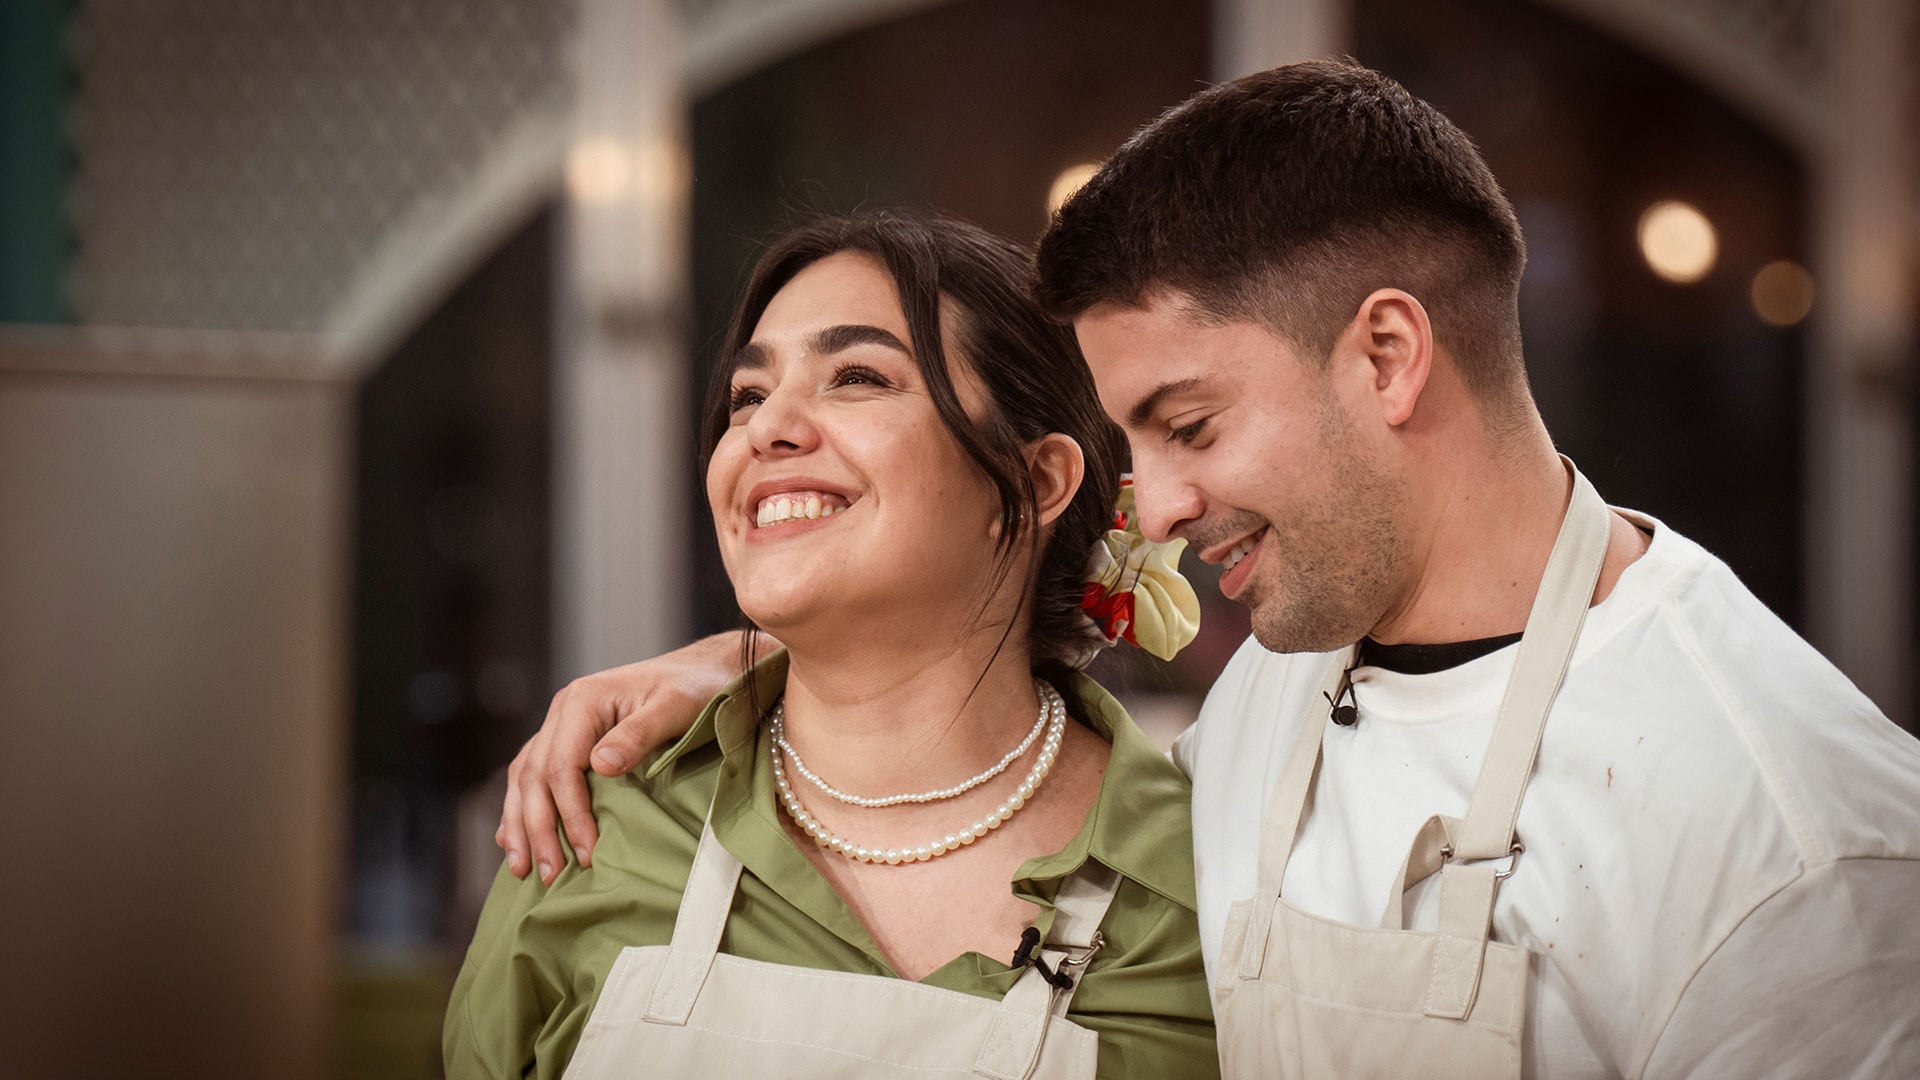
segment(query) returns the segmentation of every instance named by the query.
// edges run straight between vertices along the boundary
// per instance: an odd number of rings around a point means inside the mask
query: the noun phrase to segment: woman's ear
[[[1049,525],[1064,512],[1077,492],[1084,477],[1085,463],[1083,453],[1077,442],[1067,435],[1058,432],[1048,434],[1028,444],[1026,454],[1037,505],[1040,528]]]

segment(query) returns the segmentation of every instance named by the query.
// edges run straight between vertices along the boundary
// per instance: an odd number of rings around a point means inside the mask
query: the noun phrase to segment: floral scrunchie
[[[1131,475],[1123,476],[1112,527],[1094,546],[1085,580],[1081,608],[1093,631],[1106,646],[1125,640],[1166,661],[1197,636],[1200,613],[1196,592],[1177,567],[1186,542],[1183,538],[1157,544],[1142,536],[1135,513]]]

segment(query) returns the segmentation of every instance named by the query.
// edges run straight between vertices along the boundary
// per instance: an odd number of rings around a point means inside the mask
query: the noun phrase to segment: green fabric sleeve
[[[717,838],[747,864],[721,946],[726,953],[762,961],[873,975],[893,974],[863,926],[779,826],[765,744],[753,717],[722,709],[723,694],[680,743],[640,773],[615,779],[588,778],[601,835],[591,870],[569,861],[549,888],[499,872],[454,989],[442,1036],[447,1075],[452,1078],[559,1077],[564,1071],[609,972],[623,947],[667,944],[710,805]],[[1101,927],[1106,942],[1082,978],[1068,1016],[1100,1037],[1099,1077],[1216,1077],[1214,1032],[1194,910],[1186,780],[1135,729],[1112,700],[1088,683],[1075,687],[1100,733],[1115,745],[1100,797],[1080,835],[1061,852],[1031,860],[1011,887],[1045,909],[1063,877],[1091,857],[1122,871],[1121,887]],[[925,984],[996,999],[1019,977],[1003,958],[966,953],[926,977]]]

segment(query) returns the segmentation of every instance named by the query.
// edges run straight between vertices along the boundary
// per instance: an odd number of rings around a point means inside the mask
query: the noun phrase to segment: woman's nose
[[[809,451],[818,444],[818,435],[803,391],[796,387],[778,387],[754,411],[747,424],[750,441],[755,452],[763,456],[785,456]]]

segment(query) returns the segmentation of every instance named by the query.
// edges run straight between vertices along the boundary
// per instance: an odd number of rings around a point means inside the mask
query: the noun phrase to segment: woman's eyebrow
[[[759,344],[751,342],[741,347],[732,366],[733,370],[765,370],[771,366],[771,359],[767,350]]]
[[[823,354],[833,354],[859,345],[876,344],[891,348],[911,357],[911,350],[894,335],[886,330],[875,326],[859,324],[830,326],[816,333],[809,342],[811,351]]]

